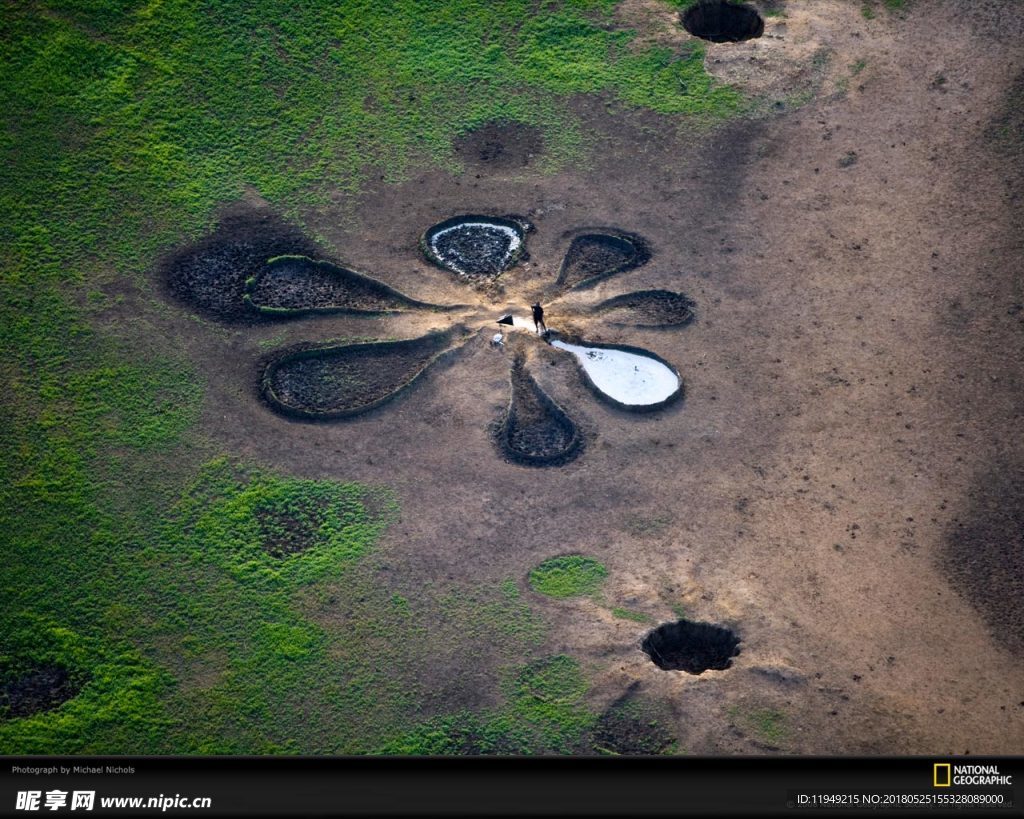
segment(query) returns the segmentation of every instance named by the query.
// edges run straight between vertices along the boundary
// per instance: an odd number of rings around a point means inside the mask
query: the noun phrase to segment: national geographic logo
[[[986,785],[1012,785],[1012,775],[1006,774],[1001,774],[997,765],[954,765],[950,763],[933,763],[933,786],[937,788],[957,786]]]

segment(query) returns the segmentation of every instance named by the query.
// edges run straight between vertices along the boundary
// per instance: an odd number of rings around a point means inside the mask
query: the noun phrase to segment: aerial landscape
[[[2,357],[0,652],[0,754],[492,755],[1015,754],[1024,749],[1024,10],[1022,0],[340,0],[334,3],[209,0],[33,0],[3,12]]]

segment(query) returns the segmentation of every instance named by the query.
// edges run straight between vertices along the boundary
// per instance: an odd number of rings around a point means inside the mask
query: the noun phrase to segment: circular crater
[[[755,9],[747,5],[719,0],[701,0],[697,4],[681,14],[680,19],[685,30],[696,37],[717,43],[739,42],[760,37],[764,34],[764,21]]]
[[[534,126],[509,120],[491,120],[455,138],[454,147],[456,154],[467,162],[490,169],[512,169],[524,167],[543,151],[543,139],[541,130]]]
[[[86,681],[79,675],[74,675],[66,668],[53,664],[42,664],[15,672],[9,672],[0,676],[0,720],[21,718],[53,710],[78,695]]]
[[[514,462],[530,466],[555,466],[565,464],[579,455],[583,447],[583,438],[577,426],[559,405],[541,388],[527,371],[523,359],[517,355],[511,369],[511,396],[509,406],[499,427],[497,436],[500,448],[505,457]]]
[[[487,280],[493,279],[525,257],[525,237],[531,226],[525,220],[469,214],[450,218],[431,227],[422,235],[421,248],[426,258],[438,266],[468,279]]]
[[[259,313],[271,315],[297,315],[310,312],[338,312],[371,313],[394,312],[412,308],[432,306],[411,299],[375,279],[325,261],[318,261],[302,255],[286,255],[269,259],[265,266],[246,282],[245,301]]]
[[[261,272],[269,259],[286,254],[318,255],[318,248],[296,228],[285,223],[271,213],[246,211],[226,217],[212,234],[172,255],[163,265],[163,274],[169,291],[177,299],[201,313],[223,321],[252,321],[260,316],[244,300],[247,281]]]
[[[696,675],[708,670],[724,670],[731,666],[733,657],[739,654],[740,638],[729,628],[708,623],[681,620],[676,622],[664,624],[648,633],[641,644],[641,648],[659,668],[666,670],[680,670]]]
[[[695,303],[683,294],[665,290],[645,290],[617,296],[600,303],[594,308],[594,312],[603,316],[611,324],[626,324],[639,327],[662,328],[684,326],[693,320]]]
[[[443,354],[452,348],[465,333],[463,328],[457,327],[451,330],[396,342],[374,342],[301,349],[282,354],[271,360],[264,370],[260,385],[261,393],[272,408],[284,415],[315,420],[351,417],[382,405],[409,387]]]
[[[557,280],[558,285],[568,289],[587,287],[611,275],[638,267],[649,261],[650,253],[646,240],[638,235],[619,231],[600,230],[582,233],[574,237],[562,263]]]

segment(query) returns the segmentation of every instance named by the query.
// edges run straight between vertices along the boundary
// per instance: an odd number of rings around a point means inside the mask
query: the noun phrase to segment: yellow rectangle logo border
[[[951,787],[951,763],[934,763],[933,772],[933,787]],[[940,770],[944,771],[944,781],[940,781]]]

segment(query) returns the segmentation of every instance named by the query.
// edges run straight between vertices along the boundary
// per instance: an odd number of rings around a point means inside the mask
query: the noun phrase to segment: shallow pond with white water
[[[675,395],[681,388],[680,378],[668,365],[651,356],[619,349],[571,344],[557,339],[551,341],[552,346],[566,351],[574,355],[596,389],[620,404],[639,407],[660,404]]]

